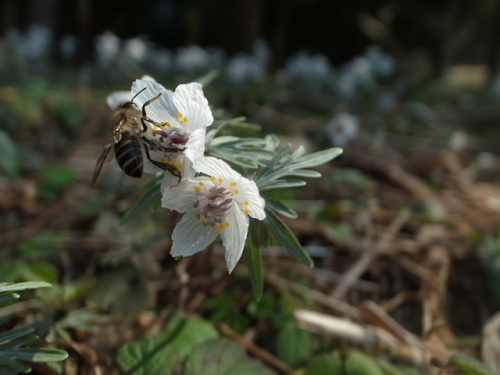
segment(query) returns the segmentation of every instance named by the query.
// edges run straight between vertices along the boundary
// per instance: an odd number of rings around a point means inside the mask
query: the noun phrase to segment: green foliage
[[[140,212],[147,207],[152,205],[156,201],[160,199],[162,194],[160,188],[162,175],[155,177],[151,179],[142,186],[150,188],[142,196],[123,216],[120,221],[120,225],[122,225],[128,221],[136,216]]]
[[[13,375],[22,372],[29,372],[31,367],[22,361],[42,362],[61,361],[68,357],[66,352],[61,350],[49,348],[25,348],[24,346],[37,340],[39,337],[33,334],[35,328],[23,327],[0,333],[0,374]],[[14,292],[30,289],[49,287],[52,286],[45,282],[38,281],[36,282],[10,283],[0,283],[0,301],[16,300],[20,296]]]
[[[384,375],[384,373],[380,367],[373,359],[366,355],[360,352],[356,351],[351,351],[345,361],[345,371],[347,375]]]
[[[485,238],[479,247],[479,252],[486,270],[487,277],[489,286],[495,297],[498,303],[500,300],[500,266],[499,262],[500,256],[500,235],[495,238],[489,236]]]
[[[262,297],[264,281],[264,272],[263,268],[262,255],[259,248],[257,238],[256,230],[255,226],[256,226],[255,220],[251,220],[250,223],[249,233],[247,237],[246,244],[246,249],[247,263],[251,282],[253,295],[255,300],[259,301]]]
[[[53,232],[45,231],[41,231],[30,238],[25,239],[21,241],[17,245],[17,249],[19,254],[26,258],[31,259],[38,259],[44,257],[54,256],[61,241],[61,236]]]
[[[218,339],[209,341],[195,346],[186,361],[185,366],[185,375],[197,375],[201,374],[208,375],[271,375],[272,373],[258,361],[249,358],[245,353],[242,348],[235,343],[227,339]]]
[[[489,368],[481,362],[474,358],[464,354],[453,354],[450,359],[450,363],[454,364],[458,368],[464,373],[470,375],[497,375],[497,373]]]
[[[280,358],[291,367],[296,368],[304,364],[311,354],[313,349],[313,342],[311,333],[304,330],[292,323],[286,325],[279,331],[276,344],[276,350]]]
[[[304,375],[343,375],[342,362],[338,356],[327,354],[323,354],[315,357],[311,360],[306,369]]]
[[[270,209],[266,207],[266,217],[264,221],[268,226],[276,238],[286,249],[289,253],[299,261],[305,265],[309,267],[313,267],[313,261],[307,253],[303,248],[293,233],[283,221]]]
[[[7,176],[13,176],[17,175],[18,171],[18,154],[17,149],[14,143],[6,132],[0,130],[0,171],[4,172]]]
[[[161,375],[176,374],[175,370],[185,359],[192,350],[195,345],[205,342],[218,336],[217,332],[211,324],[195,318],[189,318],[185,320],[175,320],[170,322],[167,331],[157,336],[147,337],[133,343],[126,344],[120,348],[118,355],[118,361],[121,365],[129,374],[144,375]]]
[[[76,172],[72,167],[64,165],[60,165],[58,166],[51,166],[44,169],[42,173],[42,182],[39,188],[39,193],[42,198],[50,199],[54,199],[58,197],[65,189],[75,182],[77,176]]]

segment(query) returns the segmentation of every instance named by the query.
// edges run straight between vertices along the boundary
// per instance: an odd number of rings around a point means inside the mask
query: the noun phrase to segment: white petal
[[[109,107],[111,110],[115,110],[119,104],[123,102],[130,101],[132,97],[130,91],[118,91],[111,93],[107,98],[107,103]]]
[[[195,178],[191,178],[183,179],[179,185],[175,186],[170,185],[170,186],[163,188],[163,182],[162,185],[162,207],[177,211],[183,213],[193,207],[193,197],[195,192],[195,188],[200,186],[199,183],[202,182],[208,187],[213,185],[209,178],[203,177],[199,177]],[[177,185],[177,177],[175,183]]]
[[[156,80],[152,77],[146,74],[147,75],[143,75],[140,80],[148,80],[154,82],[156,82]]]
[[[214,120],[207,100],[204,95],[201,84],[193,82],[188,84],[179,85],[176,89],[173,98],[174,102],[183,118],[186,117],[188,121],[182,124],[191,134],[196,129],[200,127],[206,127],[212,124]]]
[[[180,168],[181,174],[182,179],[190,178],[195,176],[195,172],[191,161],[182,154],[179,158],[182,164],[182,168]],[[169,172],[170,171],[165,171],[165,174],[161,186],[162,191],[165,189],[178,184],[180,179]],[[211,182],[208,178],[207,180]]]
[[[173,232],[172,238],[173,242],[171,253],[172,256],[190,256],[202,250],[212,243],[220,232],[216,229],[213,229],[209,226],[203,226],[196,217],[197,210],[191,209],[183,216],[182,220],[178,223]]]
[[[241,178],[236,184],[239,193],[236,198],[241,202],[247,201],[248,203],[247,208],[251,217],[261,220],[265,219],[266,215],[264,209],[265,205],[265,201],[261,196],[258,188],[254,181],[245,178]]]
[[[248,231],[249,221],[248,217],[240,211],[234,203],[226,217],[229,226],[225,228],[221,231],[221,236],[223,244],[226,249],[225,259],[230,273],[231,273],[241,256],[243,251]]]
[[[138,95],[134,102],[141,108],[144,103],[161,93],[161,96],[146,107],[146,113],[148,117],[157,122],[168,122],[172,124],[176,123],[178,110],[175,105],[173,99],[173,93],[170,91],[165,89],[162,85],[150,80],[136,80],[132,85],[131,93],[132,97],[139,93],[143,88],[147,88],[145,91]]]
[[[192,161],[197,157],[203,156],[205,148],[205,144],[206,128],[199,128],[190,134],[188,143],[186,145],[187,149],[184,152],[187,157]]]
[[[201,172],[206,174],[209,176],[214,176],[217,178],[221,178],[227,181],[231,181],[236,183],[243,178],[240,174],[235,171],[225,162],[221,160],[214,157],[198,157],[193,160],[194,167],[197,172]]]

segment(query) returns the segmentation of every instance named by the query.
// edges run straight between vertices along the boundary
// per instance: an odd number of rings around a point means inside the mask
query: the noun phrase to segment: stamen
[[[248,201],[245,200],[244,203],[246,205],[248,205]]]
[[[234,194],[238,194],[239,193],[238,189],[234,189]]]
[[[199,187],[195,187],[194,190],[195,192],[199,192],[200,190],[200,188]]]
[[[204,183],[203,182],[199,182],[200,187],[201,186],[204,186]]]
[[[235,185],[235,183],[234,182],[230,182],[230,186],[234,187]]]
[[[160,162],[165,163],[166,161],[166,159],[165,158],[161,158],[160,161]]]
[[[244,213],[246,215],[250,214],[249,213],[249,210],[245,210]]]

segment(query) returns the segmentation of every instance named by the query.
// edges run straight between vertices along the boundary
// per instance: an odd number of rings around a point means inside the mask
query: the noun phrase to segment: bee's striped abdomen
[[[123,132],[121,140],[115,145],[115,153],[118,164],[126,174],[132,177],[139,178],[142,176],[143,168],[143,162],[142,145],[139,138],[129,132]]]

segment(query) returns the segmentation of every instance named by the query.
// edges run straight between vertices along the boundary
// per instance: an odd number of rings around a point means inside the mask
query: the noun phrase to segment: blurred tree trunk
[[[5,34],[7,32],[11,29],[16,27],[16,14],[16,9],[15,4],[16,0],[4,0],[3,5],[1,9],[2,18],[1,23],[2,21],[3,27],[1,31],[0,29],[1,34]]]
[[[45,26],[52,30],[56,29],[58,2],[58,0],[31,0],[29,8],[29,24],[37,24]]]
[[[92,40],[92,30],[91,25],[92,19],[91,15],[92,9],[91,4],[91,0],[78,0],[78,30],[80,45],[80,62],[85,63],[90,61],[92,54],[93,45]]]
[[[500,2],[496,2],[496,5],[493,13],[492,20],[493,23],[491,43],[489,47],[488,65],[489,75],[491,79],[498,75],[500,68]]]
[[[250,52],[254,41],[260,36],[261,20],[261,0],[222,0],[218,2],[215,12],[215,16],[216,34],[213,43],[220,46],[226,50],[230,55],[240,52]],[[208,43],[212,43],[211,39]]]

